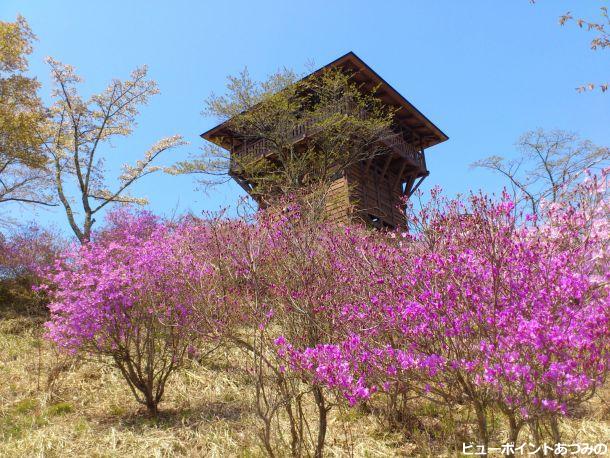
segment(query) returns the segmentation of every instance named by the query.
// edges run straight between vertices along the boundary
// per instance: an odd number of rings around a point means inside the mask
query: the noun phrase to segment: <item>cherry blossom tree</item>
[[[75,72],[73,67],[48,58],[55,89],[52,94],[55,102],[50,109],[51,117],[39,134],[51,166],[50,172],[57,195],[65,211],[70,226],[81,243],[89,241],[96,214],[110,203],[129,203],[144,204],[147,200],[127,195],[128,188],[143,177],[159,170],[153,163],[161,153],[185,144],[180,136],[175,135],[158,141],[133,165],[124,164],[118,187],[111,189],[107,187],[102,153],[100,149],[112,140],[132,133],[140,107],[148,102],[150,97],[158,93],[157,83],[147,78],[147,67],[140,67],[133,71],[128,80],[113,80],[104,91],[85,100],[78,93],[77,86],[81,79]],[[69,191],[76,188],[76,199],[71,199]],[[76,221],[79,214],[83,222]]]

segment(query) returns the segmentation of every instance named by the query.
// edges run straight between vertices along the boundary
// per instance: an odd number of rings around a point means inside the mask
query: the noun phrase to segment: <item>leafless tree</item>
[[[580,140],[576,134],[560,130],[547,131],[541,129],[527,132],[521,136],[516,144],[518,152],[517,158],[509,159],[495,155],[476,162],[472,166],[489,169],[503,176],[508,182],[518,203],[524,204],[530,207],[532,214],[537,214],[542,200],[557,202],[566,195],[585,170],[597,169],[608,165],[610,149],[597,146],[587,140]]]

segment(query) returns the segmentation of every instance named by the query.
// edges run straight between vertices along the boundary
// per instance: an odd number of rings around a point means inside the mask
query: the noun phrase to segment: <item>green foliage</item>
[[[39,405],[37,400],[33,398],[25,398],[19,401],[0,417],[0,438],[5,439],[19,439],[25,436],[27,432],[33,429],[45,426],[48,422],[45,416],[41,415],[38,409]]]
[[[73,405],[67,402],[59,402],[48,407],[47,411],[48,415],[53,416],[61,415],[65,414],[70,413],[74,410]]]
[[[0,138],[0,154],[17,157],[31,165],[38,164],[42,158],[32,150],[40,143],[35,137],[36,132],[35,128],[42,115],[41,104],[36,92],[39,86],[37,81],[24,75],[28,68],[27,56],[32,52],[32,43],[35,37],[25,19],[19,16],[15,22],[6,22],[0,21],[0,128],[3,135]]]
[[[39,84],[37,80],[26,75],[28,67],[27,57],[32,51],[32,43],[35,37],[24,18],[19,16],[15,22],[0,22],[0,180],[0,202],[9,201],[50,204],[50,197],[41,192],[44,180],[41,172],[46,162],[41,149],[42,140],[39,135],[39,129],[45,118],[43,106],[37,94]]]
[[[17,403],[14,407],[14,411],[17,413],[22,414],[28,413],[34,410],[38,407],[38,400],[31,398],[25,398]]]
[[[298,81],[295,73],[289,70],[280,71],[264,82],[254,82],[246,70],[236,77],[229,77],[226,95],[209,97],[204,113],[222,119],[239,145],[231,158],[218,145],[208,145],[201,156],[189,162],[183,162],[169,172],[175,173],[202,173],[212,176],[226,174],[228,170],[247,182],[251,189],[251,194],[260,201],[274,200],[278,196],[323,189],[349,166],[388,151],[379,140],[389,134],[395,113],[373,94],[377,88],[367,88],[355,82],[352,75],[346,71],[332,69],[316,72]],[[218,143],[224,143],[219,137]]]

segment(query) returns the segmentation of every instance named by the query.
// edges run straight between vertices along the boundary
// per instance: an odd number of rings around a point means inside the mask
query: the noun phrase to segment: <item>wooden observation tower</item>
[[[386,138],[387,153],[362,161],[347,168],[330,185],[326,207],[328,219],[341,222],[352,220],[363,221],[375,227],[397,227],[405,224],[405,216],[399,205],[404,196],[409,197],[430,173],[426,166],[425,149],[447,140],[447,136],[354,53],[350,52],[309,75],[311,76],[328,69],[338,69],[348,72],[352,79],[364,90],[374,93],[376,97],[396,110],[393,133]],[[205,139],[229,150],[232,158],[242,154],[265,154],[264,141],[245,141],[230,130],[229,120],[200,135]],[[245,191],[252,195],[252,188],[247,176],[232,167],[229,172]],[[307,126],[294,125],[295,142],[307,141]]]

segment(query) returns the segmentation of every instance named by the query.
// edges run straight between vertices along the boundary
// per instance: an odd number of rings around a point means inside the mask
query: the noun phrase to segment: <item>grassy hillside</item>
[[[58,353],[41,336],[44,317],[5,315],[0,322],[0,456],[15,457],[34,456],[57,457],[84,456],[109,457],[177,456],[245,457],[264,456],[258,440],[258,422],[252,403],[253,383],[243,365],[244,357],[219,348],[205,364],[194,362],[171,379],[165,401],[161,404],[162,414],[158,420],[151,420],[135,401],[117,371],[100,360],[80,360]],[[473,436],[474,420],[464,412],[441,412],[434,405],[412,405],[420,417],[419,422],[408,430],[390,431],[373,415],[360,408],[342,411],[337,408],[332,410],[327,456],[385,457],[390,456],[457,456],[449,447]],[[596,397],[577,417],[563,423],[565,442],[597,443],[610,439],[610,408],[607,392]],[[506,436],[502,424],[492,418],[495,425],[492,444],[500,444]]]

